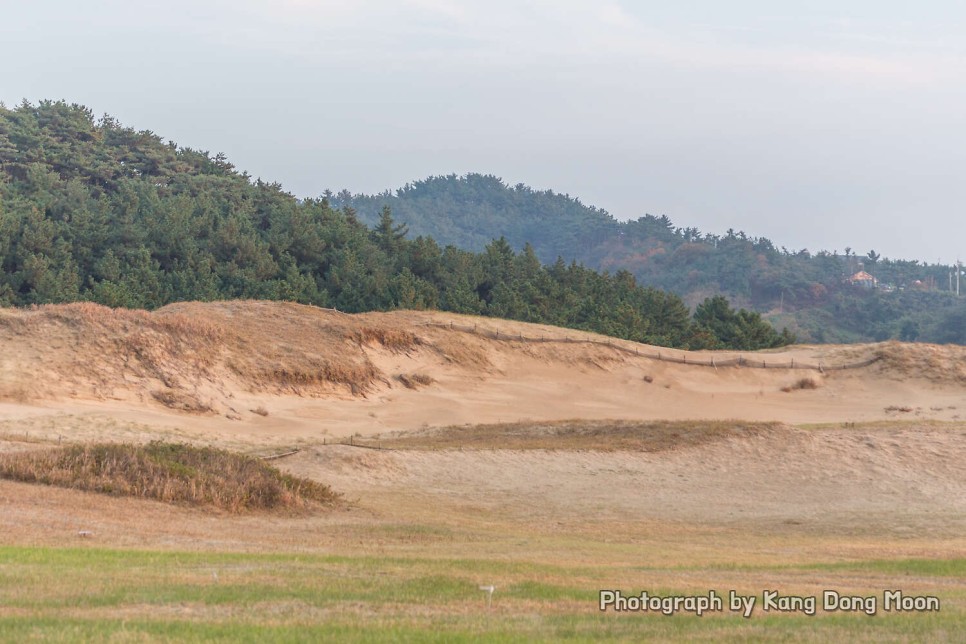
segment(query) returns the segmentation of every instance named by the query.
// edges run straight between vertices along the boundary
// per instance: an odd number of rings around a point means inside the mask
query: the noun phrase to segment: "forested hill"
[[[882,257],[873,249],[812,252],[779,248],[768,239],[732,230],[720,235],[675,225],[668,217],[646,215],[630,222],[618,222],[605,211],[584,205],[574,198],[521,185],[509,186],[491,175],[437,176],[377,195],[328,194],[334,205],[354,207],[362,221],[374,224],[384,206],[390,206],[397,221],[407,224],[411,233],[433,235],[439,242],[477,251],[493,239],[504,236],[515,250],[530,244],[541,261],[574,260],[601,271],[628,270],[644,285],[674,292],[692,306],[718,293],[761,313],[776,324],[789,327],[804,341],[841,342],[895,339],[966,343],[966,297],[957,298],[950,292],[950,267]],[[864,288],[846,281],[861,270],[874,276],[878,288]]]
[[[474,252],[440,244],[427,236],[413,236],[384,209],[365,226],[350,203],[335,205],[325,198],[298,200],[275,184],[255,180],[234,168],[228,159],[166,142],[150,131],[134,131],[107,117],[98,120],[84,107],[42,100],[37,106],[25,102],[13,109],[0,106],[0,305],[22,305],[89,300],[112,306],[154,308],[175,301],[245,298],[290,300],[353,312],[399,308],[431,308],[573,327],[651,343],[690,348],[760,348],[787,344],[793,337],[777,332],[756,313],[735,310],[722,298],[709,298],[692,313],[677,295],[639,286],[630,272],[601,273],[562,260],[545,266],[531,247],[513,248],[504,240],[480,242],[490,232],[489,221],[479,220]],[[571,242],[595,228],[575,216],[580,206],[547,194],[547,202],[564,205],[576,226]],[[602,213],[598,213],[603,244],[614,224]],[[520,204],[506,207],[506,217],[516,218]]]
[[[594,257],[594,250],[620,235],[624,226],[605,211],[586,206],[577,199],[550,191],[537,191],[523,184],[510,187],[492,175],[469,174],[464,176],[451,175],[431,178],[409,184],[393,193],[387,192],[377,195],[353,195],[345,190],[337,194],[325,193],[333,205],[354,207],[363,222],[373,225],[378,221],[382,208],[389,204],[396,220],[406,223],[411,235],[430,235],[440,243],[480,252],[492,240],[503,236],[518,251],[529,242],[542,262],[551,263],[561,258],[568,263],[574,259],[586,263]]]

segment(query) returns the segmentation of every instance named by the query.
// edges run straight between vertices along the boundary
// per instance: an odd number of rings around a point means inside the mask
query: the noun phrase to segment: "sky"
[[[710,0],[648,1],[608,0],[170,0],[0,1],[0,99],[10,108],[22,100],[65,99],[190,148],[225,153],[238,168],[306,198],[328,189],[375,193],[434,175],[479,172],[570,195],[626,221],[650,213],[715,234],[734,228],[794,250],[876,252],[886,257],[949,263],[966,252],[966,2]]]

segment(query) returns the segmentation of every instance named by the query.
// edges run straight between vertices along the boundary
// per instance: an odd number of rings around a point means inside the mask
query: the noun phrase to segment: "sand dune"
[[[71,417],[71,422],[55,422],[57,434],[82,438],[94,430],[85,419],[109,419],[132,426],[143,424],[221,440],[281,442],[439,426],[528,420],[595,419],[736,419],[793,423],[841,423],[901,419],[956,421],[966,413],[966,348],[903,344],[798,346],[780,351],[742,354],[746,366],[710,367],[654,360],[634,353],[661,353],[666,357],[726,361],[737,353],[693,353],[655,348],[560,328],[432,312],[399,312],[352,315],[294,304],[259,302],[178,303],[152,313],[111,309],[89,304],[46,306],[28,310],[0,310],[0,424],[28,423],[35,435],[49,436],[42,418]],[[867,367],[842,371],[748,367],[747,363],[837,365],[879,358]],[[457,327],[500,332],[507,340],[461,331]],[[512,339],[522,337],[588,341],[531,343]],[[797,389],[804,378],[817,388]]]
[[[370,527],[417,520],[465,536],[478,529],[496,534],[570,534],[605,541],[618,533],[631,544],[644,529],[673,549],[679,533],[792,534],[839,539],[868,534],[882,552],[960,551],[966,511],[966,348],[899,344],[797,347],[743,355],[743,366],[714,367],[645,358],[645,353],[720,364],[737,355],[733,352],[688,354],[552,327],[430,312],[400,312],[353,315],[292,304],[257,302],[179,303],[152,313],[114,310],[87,304],[0,311],[0,450],[25,450],[65,441],[174,439],[214,444],[265,454],[299,445],[301,452],[277,463],[294,473],[312,476],[348,494],[353,512],[287,520],[285,535],[258,518],[227,518],[135,500],[98,500],[89,494],[0,481],[0,510],[13,520],[1,528],[0,541],[60,543],[73,525],[94,526],[107,543],[156,547],[253,548],[299,547],[318,533],[351,548]],[[847,370],[787,369],[792,361],[830,366],[873,360],[868,366]],[[392,446],[382,451],[332,444],[352,435],[357,444]],[[527,343],[521,337],[572,341]],[[749,367],[760,360],[774,368]]]

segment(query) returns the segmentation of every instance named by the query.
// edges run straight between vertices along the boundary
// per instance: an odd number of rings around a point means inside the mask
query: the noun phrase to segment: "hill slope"
[[[762,313],[771,313],[770,321],[792,329],[805,341],[838,342],[895,339],[966,343],[966,298],[958,300],[949,293],[949,267],[879,257],[878,253],[828,252],[791,251],[777,247],[769,240],[729,229],[724,235],[704,233],[693,227],[676,227],[669,218],[646,215],[634,221],[618,222],[604,211],[585,205],[570,196],[535,190],[523,185],[509,186],[496,177],[470,174],[435,177],[409,184],[396,192],[376,195],[329,194],[334,204],[353,207],[365,223],[376,223],[383,206],[390,206],[397,220],[405,223],[413,235],[430,235],[443,243],[480,251],[490,240],[503,236],[517,250],[529,244],[543,262],[576,260],[598,270],[628,270],[643,284],[677,293],[692,307],[711,295],[724,294]],[[882,288],[873,291],[854,287],[844,281],[861,269],[873,272]]]

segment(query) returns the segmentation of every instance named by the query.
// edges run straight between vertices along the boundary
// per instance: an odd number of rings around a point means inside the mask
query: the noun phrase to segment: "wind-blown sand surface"
[[[0,422],[26,419],[27,429],[49,437],[45,419],[68,416],[73,420],[53,423],[66,438],[86,438],[88,418],[111,418],[198,433],[214,440],[303,440],[437,426],[530,420],[597,419],[729,419],[779,421],[791,424],[857,422],[898,419],[957,420],[966,417],[966,347],[898,344],[797,346],[790,349],[743,355],[747,362],[847,364],[878,357],[879,361],[865,368],[836,371],[690,366],[636,356],[629,351],[662,352],[665,356],[704,359],[709,355],[657,348],[554,327],[430,312],[401,312],[352,315],[292,304],[256,302],[180,303],[151,313],[114,310],[87,304],[42,307],[32,310],[0,310]],[[494,339],[437,326],[451,323],[499,331],[505,335],[607,341],[630,351],[589,344],[533,343]],[[411,389],[397,378],[414,374],[429,376],[432,384]],[[814,380],[817,389],[783,391],[803,378]],[[739,354],[721,351],[719,362]]]
[[[291,472],[317,478],[346,494],[350,508],[314,517],[239,517],[0,481],[0,542],[61,543],[80,525],[93,529],[106,544],[161,547],[340,550],[361,539],[376,547],[442,549],[478,539],[480,552],[506,547],[503,534],[571,534],[571,556],[591,556],[594,542],[650,534],[654,544],[675,550],[685,534],[693,547],[731,532],[842,539],[840,553],[863,548],[885,552],[966,554],[966,349],[921,345],[808,346],[744,355],[745,359],[835,365],[878,359],[870,366],[842,371],[683,365],[633,354],[651,348],[566,329],[430,312],[351,315],[292,304],[252,302],[174,304],[154,313],[116,311],[92,305],[45,306],[30,310],[0,310],[0,450],[24,450],[70,441],[177,439],[213,444],[263,454],[299,447],[301,452],[276,462]],[[709,420],[751,428],[691,441],[666,440],[657,448],[612,447],[607,423],[649,436],[645,421],[685,421],[672,430],[704,432]],[[606,340],[626,350],[593,344],[496,340],[450,328],[449,324],[500,332],[506,336]],[[434,446],[433,441],[485,423],[500,424],[482,441]],[[413,521],[436,526],[407,540],[375,528]],[[596,427],[593,441],[575,444],[554,434],[565,419],[567,427]],[[394,447],[383,451],[332,444],[352,436],[353,442]],[[525,442],[511,445],[500,433],[530,431]],[[551,546],[532,545],[527,556],[552,558]],[[810,552],[803,539],[791,555]],[[803,378],[816,388],[796,388]],[[660,349],[668,357],[685,352]]]

